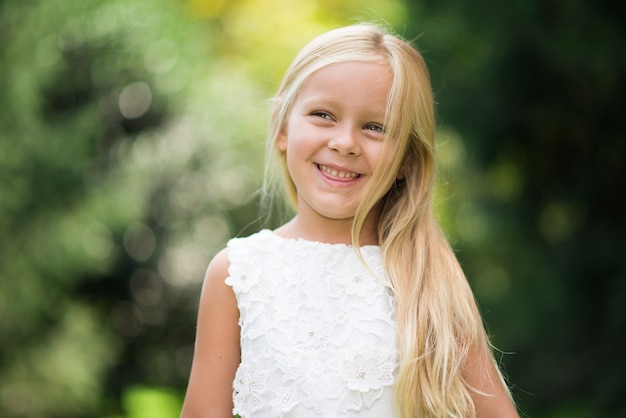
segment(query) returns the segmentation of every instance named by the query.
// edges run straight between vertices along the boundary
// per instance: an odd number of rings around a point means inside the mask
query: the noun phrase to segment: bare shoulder
[[[236,299],[231,287],[226,284],[225,282],[229,275],[229,268],[230,264],[228,254],[228,249],[223,249],[215,255],[209,264],[204,278],[199,305],[198,326],[202,325],[206,322],[212,320],[216,315],[220,315],[224,319],[229,319],[222,316],[231,315],[237,317],[238,313],[236,303]]]
[[[240,360],[238,311],[236,299],[231,287],[224,283],[228,276],[229,262],[227,249],[219,252],[210,263],[204,279],[199,306],[194,356],[187,391],[181,416],[186,418],[199,417],[232,417],[232,383]]]
[[[519,418],[519,415],[496,363],[490,348],[486,342],[483,344],[479,344],[471,349],[465,363],[464,372],[464,376],[469,385],[475,389],[470,392],[476,408],[476,416],[479,418]]]
[[[216,284],[224,284],[224,282],[228,276],[228,270],[230,265],[229,258],[229,252],[228,248],[224,248],[215,255],[209,264],[206,273],[204,280],[204,287],[213,283],[208,283],[206,282],[216,281]]]

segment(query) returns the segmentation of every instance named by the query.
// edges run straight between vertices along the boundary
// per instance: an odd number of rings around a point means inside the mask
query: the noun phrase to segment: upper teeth
[[[358,173],[351,172],[339,171],[329,167],[323,165],[319,165],[320,169],[325,172],[335,177],[344,178],[354,178],[358,177]]]

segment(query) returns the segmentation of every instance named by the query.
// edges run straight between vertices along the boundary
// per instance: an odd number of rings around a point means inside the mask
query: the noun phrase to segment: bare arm
[[[463,373],[468,384],[477,390],[470,392],[475,405],[477,418],[519,418],[519,415],[497,368],[489,348],[486,343],[479,346],[475,346],[470,352],[466,361]]]
[[[224,250],[215,256],[209,265],[203,286],[199,306],[197,330],[193,361],[187,390],[182,411],[181,418],[233,418],[232,385],[237,367],[240,361],[239,332],[238,322],[239,314],[233,289],[224,283],[228,275],[228,252]]]

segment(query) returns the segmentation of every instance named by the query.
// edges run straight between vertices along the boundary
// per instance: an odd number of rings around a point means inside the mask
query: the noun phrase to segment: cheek
[[[392,174],[391,170],[395,171],[395,167],[396,163],[392,150],[386,149],[381,145],[376,151],[372,153],[370,159],[370,163],[375,170],[380,171],[383,177],[391,176],[392,179],[400,179],[405,174],[396,173]]]
[[[367,151],[370,164],[374,167],[385,164],[383,153],[383,148],[382,143],[378,142],[380,143],[375,143],[370,146]]]

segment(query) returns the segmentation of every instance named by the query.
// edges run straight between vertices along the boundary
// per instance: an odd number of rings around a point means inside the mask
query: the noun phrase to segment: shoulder
[[[227,247],[218,252],[213,258],[210,262],[207,269],[205,277],[205,282],[208,280],[217,280],[222,279],[222,281],[226,279],[228,275],[228,271],[230,263],[229,258],[230,249]]]
[[[486,340],[471,347],[469,351],[464,365],[463,376],[465,380],[471,388],[470,393],[476,409],[478,418],[520,418],[502,375],[496,363],[490,348]]]
[[[213,416],[231,416],[232,404],[232,384],[239,361],[239,330],[238,321],[239,315],[234,295],[231,288],[225,284],[229,268],[228,249],[224,249],[215,255],[209,264],[204,280],[199,305],[194,354],[187,391],[181,416],[188,417]]]
[[[200,303],[200,310],[210,301],[210,305],[219,304],[224,305],[233,299],[232,290],[226,283],[226,280],[229,276],[229,269],[230,265],[229,256],[229,249],[225,248],[218,252],[209,263],[205,275],[202,288]]]
[[[269,230],[265,229],[248,236],[233,238],[228,242],[226,249],[226,255],[220,253],[216,257],[224,258],[231,263],[249,265],[252,259],[261,255],[266,256],[277,251],[284,244],[283,240]]]
[[[229,277],[229,269],[233,259],[245,258],[247,250],[256,246],[263,248],[265,242],[271,238],[272,231],[267,230],[262,230],[249,236],[232,238],[228,241],[227,246],[216,254],[210,262],[206,272],[205,281],[223,281]]]

